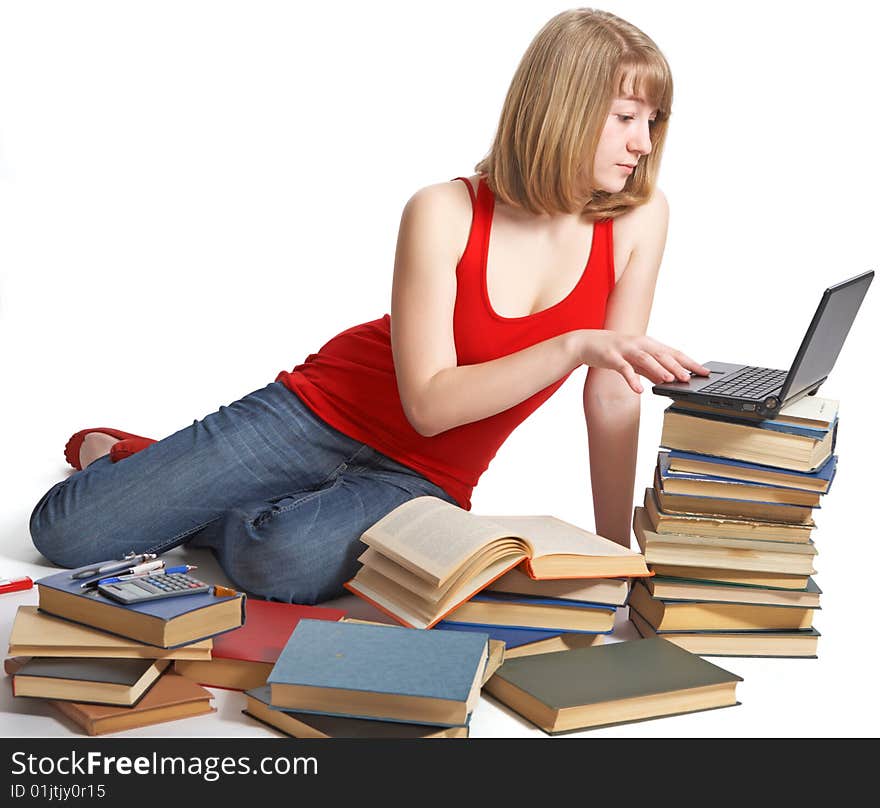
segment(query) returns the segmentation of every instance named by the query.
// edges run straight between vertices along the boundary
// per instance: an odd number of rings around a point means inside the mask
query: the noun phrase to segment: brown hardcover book
[[[212,702],[213,695],[199,685],[172,672],[165,672],[134,707],[116,707],[67,701],[51,700],[47,702],[79,725],[89,735],[100,735],[216,712]]]

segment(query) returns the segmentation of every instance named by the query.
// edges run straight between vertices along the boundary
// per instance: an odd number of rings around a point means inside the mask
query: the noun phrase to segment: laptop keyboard
[[[782,387],[788,371],[749,366],[699,389],[700,394],[707,393],[713,393],[745,398],[761,398]]]

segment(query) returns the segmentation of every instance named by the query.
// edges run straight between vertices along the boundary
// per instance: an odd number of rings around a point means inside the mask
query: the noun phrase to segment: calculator
[[[117,583],[99,584],[97,588],[99,592],[123,604],[130,604],[156,600],[172,597],[202,593],[212,590],[211,586],[187,574],[181,573],[151,575]]]

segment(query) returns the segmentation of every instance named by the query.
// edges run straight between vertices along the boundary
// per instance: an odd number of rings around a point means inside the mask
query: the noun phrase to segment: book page
[[[522,534],[509,532],[513,526],[501,526],[493,518],[474,514],[436,497],[426,496],[413,499],[396,508],[363,533],[361,540],[433,585],[440,586],[463,565],[498,539],[514,536],[522,539]]]
[[[512,534],[523,536],[531,548],[530,557],[534,559],[551,555],[598,556],[631,556],[639,554],[614,542],[552,516],[494,516],[490,519]]]

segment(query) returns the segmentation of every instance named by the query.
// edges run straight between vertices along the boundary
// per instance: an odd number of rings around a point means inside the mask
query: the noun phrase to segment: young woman
[[[402,210],[395,263],[391,315],[346,330],[273,383],[157,442],[108,428],[80,430],[69,441],[64,454],[78,471],[48,491],[34,509],[29,528],[36,548],[57,565],[78,566],[135,552],[163,552],[182,543],[211,548],[234,584],[259,597],[311,604],[335,596],[357,569],[364,529],[413,496],[434,495],[469,509],[472,489],[506,437],[581,365],[589,366],[584,392],[597,533],[629,545],[642,375],[654,382],[708,372],[689,357],[644,335],[666,236],[667,203],[655,184],[671,106],[672,82],[667,62],[652,40],[627,22],[607,13],[578,8],[551,18],[530,44],[511,83],[491,151],[475,168],[476,174],[420,189]]]

